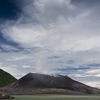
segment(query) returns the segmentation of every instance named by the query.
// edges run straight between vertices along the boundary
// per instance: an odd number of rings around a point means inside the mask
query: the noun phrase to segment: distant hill
[[[100,90],[96,88],[91,87],[76,81],[72,79],[67,76],[57,75],[49,75],[34,73],[30,73],[26,75],[14,83],[8,86],[8,88],[11,88],[12,93],[19,94],[31,94],[35,93],[33,94],[39,93],[43,94],[44,93],[51,93],[49,94],[53,93],[60,94],[58,93],[63,94],[83,94],[81,93],[86,94],[100,94]],[[21,92],[18,92],[19,91]]]
[[[13,76],[6,72],[1,69],[0,70],[0,87],[3,87],[16,81],[16,77],[15,79]]]

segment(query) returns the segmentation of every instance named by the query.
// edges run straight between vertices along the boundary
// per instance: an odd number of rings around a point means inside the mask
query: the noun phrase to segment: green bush
[[[16,81],[16,77],[15,79],[13,76],[6,72],[0,69],[0,87],[3,87],[7,85],[11,84],[11,83]]]

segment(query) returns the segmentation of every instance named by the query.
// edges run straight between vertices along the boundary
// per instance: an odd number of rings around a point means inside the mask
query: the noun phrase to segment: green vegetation
[[[15,79],[13,76],[6,72],[0,69],[0,87],[7,86],[5,85],[11,84],[11,83],[16,81],[16,77]]]
[[[15,99],[13,100],[26,100],[24,99],[29,100],[100,100],[100,95],[14,95]]]

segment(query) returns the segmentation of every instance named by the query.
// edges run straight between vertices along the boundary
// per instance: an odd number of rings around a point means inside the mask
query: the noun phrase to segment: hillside
[[[16,77],[15,79],[13,76],[6,72],[1,69],[0,70],[0,87],[3,87],[16,81]]]
[[[86,85],[76,81],[72,79],[67,76],[58,75],[54,76],[53,75],[49,75],[34,73],[30,73],[26,75],[14,83],[10,85],[7,87],[5,88],[7,89],[11,89],[12,93],[17,94],[32,94],[43,93],[41,94],[46,93],[51,93],[49,94],[53,93],[60,94],[58,93],[63,94],[100,94],[100,90]]]

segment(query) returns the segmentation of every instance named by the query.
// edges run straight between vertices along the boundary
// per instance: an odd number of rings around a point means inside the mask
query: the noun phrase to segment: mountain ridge
[[[7,72],[1,69],[0,70],[0,87],[3,87],[12,83],[16,81],[17,79]]]
[[[24,76],[12,84],[11,84],[5,88],[11,89],[12,93],[19,94],[41,94],[39,93],[43,94],[45,93],[52,94],[52,93],[59,94],[100,94],[100,89],[94,88],[84,84],[80,82],[76,81],[72,79],[66,75],[58,75],[56,76],[43,74],[37,73],[28,73],[28,74]]]

